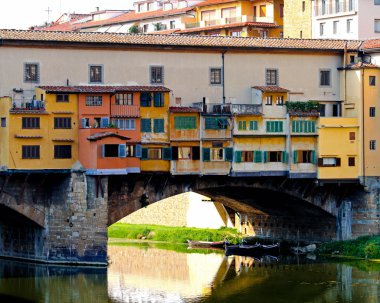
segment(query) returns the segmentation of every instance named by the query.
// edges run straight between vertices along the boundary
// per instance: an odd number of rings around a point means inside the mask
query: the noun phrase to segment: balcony
[[[124,105],[112,104],[111,107],[111,117],[139,117],[140,115],[139,106],[133,105]]]
[[[191,23],[186,23],[185,26],[186,29],[196,28],[200,27],[200,22],[193,22]]]
[[[193,107],[195,107],[201,110],[201,112],[205,113],[216,114],[243,114],[262,115],[262,106],[261,104],[255,105],[257,104],[233,104],[229,103],[225,104],[220,104],[197,102],[199,103],[193,103]]]
[[[259,105],[253,104],[231,104],[231,108],[230,109],[232,114],[245,114],[258,115],[262,115],[262,106],[260,103]]]
[[[10,110],[11,113],[20,112],[25,112],[36,111],[36,112],[40,111],[45,111],[45,103],[44,101],[34,100],[27,101],[23,100],[13,100],[12,102],[12,106]]]
[[[331,5],[330,6],[328,2],[322,3],[317,4],[319,5],[314,5],[314,7],[313,12],[314,16],[322,18],[322,17],[326,16],[335,15],[346,14],[355,13],[357,10],[357,4],[356,0],[342,0],[340,1],[336,1]]]

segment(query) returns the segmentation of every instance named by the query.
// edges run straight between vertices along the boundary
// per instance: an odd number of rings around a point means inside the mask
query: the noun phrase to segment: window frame
[[[90,84],[103,84],[104,82],[104,65],[102,64],[89,64],[88,67],[88,79]],[[92,77],[96,77],[97,76],[93,75],[92,69],[95,68],[100,68],[100,80]]]
[[[214,86],[221,86],[223,83],[223,76],[222,67],[210,67],[209,70],[209,85]],[[218,71],[219,75],[218,77],[217,73]],[[219,82],[217,81],[218,79],[219,81]],[[219,80],[218,78],[219,76]]]
[[[266,68],[265,71],[265,82],[267,86],[278,86],[279,84],[279,69],[277,68]],[[274,75],[275,80],[273,83],[273,73]]]
[[[71,159],[72,157],[72,145],[54,145],[54,159]],[[68,148],[69,146],[69,151],[66,156],[66,153],[62,151],[58,152],[58,149],[63,147]],[[70,156],[67,156],[68,155]]]
[[[133,97],[133,93],[119,93],[115,94],[115,104],[118,105],[133,105],[134,103]]]
[[[68,103],[69,101],[69,94],[56,94],[56,103]],[[61,99],[63,100],[60,100]]]
[[[54,117],[54,129],[71,129],[72,127],[72,121],[71,117]]]
[[[40,83],[40,63],[36,62],[24,62],[23,67],[23,83]],[[34,74],[32,78],[32,70],[28,69],[31,68],[33,66],[35,66],[35,76]]]
[[[376,140],[370,140],[369,143],[369,150],[376,150]]]
[[[375,117],[376,115],[376,107],[369,107],[369,117]]]
[[[101,95],[86,95],[85,98],[85,106],[103,106],[103,96]],[[95,100],[97,98],[100,100]]]
[[[376,86],[376,76],[370,75],[369,78],[369,86]]]
[[[149,67],[150,75],[150,84],[155,85],[160,85],[164,84],[164,66],[160,65],[152,65]],[[157,76],[157,71],[160,71],[160,77]]]
[[[22,152],[22,159],[40,159],[40,145],[23,145],[21,146]],[[34,154],[36,155],[33,155]]]
[[[222,147],[211,147],[210,150],[210,161],[213,162],[220,162],[224,161],[225,154],[224,153],[224,148]],[[219,157],[214,157],[216,155]],[[221,155],[220,153],[221,151]]]
[[[40,117],[22,117],[21,122],[21,128],[24,129],[40,129]],[[29,123],[25,123],[28,121],[29,121]],[[34,121],[33,123],[31,122]],[[35,122],[37,123],[34,123]],[[33,126],[30,126],[31,125]]]
[[[331,87],[332,81],[331,69],[319,69],[319,87]],[[327,80],[323,78],[323,73],[325,73],[327,72],[329,76],[328,80],[328,84],[324,84],[322,83],[324,79],[325,81]]]

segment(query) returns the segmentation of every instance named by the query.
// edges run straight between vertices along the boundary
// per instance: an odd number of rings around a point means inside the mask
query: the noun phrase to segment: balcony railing
[[[139,117],[140,115],[139,106],[133,105],[124,105],[112,104],[111,107],[111,116],[116,117]]]
[[[27,101],[23,100],[13,100],[12,103],[11,111],[24,110],[34,110],[38,111],[45,110],[45,103],[44,101],[34,100]]]
[[[261,115],[262,113],[262,106],[261,104],[255,105],[257,104],[233,104],[229,103],[225,104],[218,104],[198,102],[199,103],[193,103],[193,107],[195,107],[201,110],[201,112],[205,113],[224,114],[248,114]]]
[[[201,27],[200,26],[200,22],[195,22],[191,23],[186,23],[185,26],[186,29],[195,28]]]
[[[231,104],[231,113],[234,114],[248,114],[261,115],[262,113],[262,106],[261,104],[255,105],[257,104]]]

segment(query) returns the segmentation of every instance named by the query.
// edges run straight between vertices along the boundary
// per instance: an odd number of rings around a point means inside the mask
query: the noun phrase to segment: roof
[[[104,138],[110,137],[114,137],[118,138],[122,140],[130,140],[130,138],[123,136],[113,132],[101,132],[92,135],[87,138],[87,140],[92,141],[96,141],[100,140]]]
[[[340,70],[350,70],[367,69],[380,69],[380,66],[371,63],[361,62],[357,62],[359,63],[351,64],[350,64],[345,67],[337,68]]]
[[[369,39],[371,40],[367,40],[362,43],[362,47],[361,47],[363,50],[378,49],[380,48],[380,39]]]
[[[239,2],[236,0],[209,0],[202,2],[196,5],[197,7],[212,6],[210,5],[222,4],[226,3]]]
[[[181,113],[196,112],[200,112],[201,110],[199,108],[191,107],[169,107],[169,111],[172,112]]]
[[[216,36],[166,35],[138,34],[105,33],[93,32],[65,32],[14,30],[2,29],[0,32],[1,45],[11,44],[17,42],[18,46],[21,42],[27,44],[37,44],[62,45],[62,43],[79,44],[77,43],[100,45],[107,47],[113,48],[117,45],[129,47],[134,46],[158,46],[165,47],[169,46],[174,47],[209,48],[250,49],[294,49],[305,50],[336,51],[343,52],[347,43],[347,50],[358,50],[361,41],[352,40],[312,39],[294,39],[272,38],[259,38],[251,37],[243,38]]]
[[[259,90],[263,92],[283,93],[286,93],[291,91],[284,88],[277,86],[273,86],[267,85],[269,86],[257,86],[251,87],[258,90]]]
[[[162,86],[100,86],[90,85],[88,86],[39,86],[39,88],[43,90],[47,93],[108,93],[129,92],[170,92],[170,89]]]
[[[237,23],[232,23],[221,25],[210,26],[204,27],[199,27],[181,30],[179,31],[180,35],[182,33],[188,33],[206,31],[214,30],[218,29],[231,28],[243,27],[247,26],[254,27],[267,28],[271,28],[280,27],[274,23],[258,22],[239,22]]]

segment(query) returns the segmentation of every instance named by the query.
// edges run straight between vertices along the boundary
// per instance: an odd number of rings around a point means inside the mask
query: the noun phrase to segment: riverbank
[[[109,227],[108,232],[109,238],[130,239],[161,241],[172,243],[187,243],[187,240],[206,241],[222,241],[226,239],[232,243],[236,243],[242,236],[238,233],[236,229],[230,228],[210,229],[179,227],[172,227],[156,225],[146,225],[134,224],[116,223]]]
[[[317,254],[329,255],[341,257],[357,258],[364,259],[369,259],[380,262],[380,236],[364,236],[366,237],[361,237],[354,240],[341,241],[319,244],[317,250]]]

